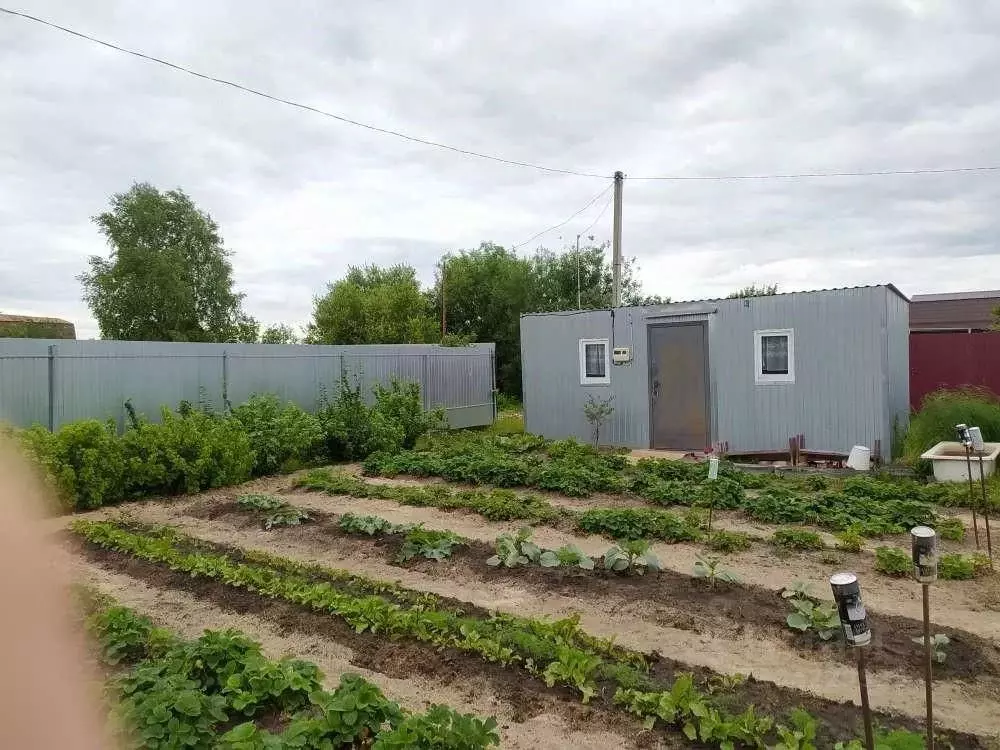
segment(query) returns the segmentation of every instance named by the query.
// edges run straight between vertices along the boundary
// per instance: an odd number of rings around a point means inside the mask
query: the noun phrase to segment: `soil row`
[[[388,564],[415,570],[435,578],[468,580],[524,586],[541,595],[552,594],[610,600],[625,597],[657,606],[646,609],[655,623],[725,637],[746,637],[774,640],[808,658],[853,664],[856,656],[837,639],[825,642],[813,634],[789,630],[785,620],[790,608],[779,592],[752,585],[717,583],[713,588],[704,580],[670,570],[644,576],[623,576],[600,569],[585,571],[578,568],[526,566],[509,569],[485,565],[485,560],[495,553],[491,545],[475,540],[455,549],[449,559],[441,560],[413,559],[406,563],[395,562],[403,540],[401,534],[356,535],[340,531],[336,514],[313,510],[311,524],[272,529],[274,535],[291,535],[310,544],[335,544],[342,549],[349,545],[356,554],[378,555]],[[923,675],[922,649],[912,639],[922,637],[922,620],[871,612],[871,624],[875,635],[867,655],[869,669],[902,672],[918,678]],[[932,632],[946,634],[950,639],[946,661],[936,667],[936,679],[971,678],[984,675],[1000,676],[1000,648],[983,637],[933,623]],[[240,509],[234,502],[224,502],[193,510],[193,515],[244,529],[255,529],[260,523],[258,514]]]
[[[452,649],[435,649],[407,639],[392,641],[381,635],[359,634],[339,618],[316,613],[303,606],[269,599],[208,579],[197,578],[115,552],[84,544],[78,547],[78,553],[106,569],[126,574],[155,587],[179,589],[228,610],[268,617],[279,621],[286,629],[312,636],[322,636],[342,644],[354,651],[356,661],[365,668],[396,675],[418,674],[449,682],[485,675],[490,685],[500,693],[511,697],[522,715],[532,715],[543,705],[556,709],[565,720],[581,711],[578,698],[567,689],[545,687],[544,683],[518,670],[491,665],[474,656]],[[750,678],[732,691],[732,704],[740,706],[753,704],[765,714],[783,716],[791,706],[800,706],[817,718],[826,729],[826,737],[857,737],[861,731],[859,711],[850,704],[822,700],[812,695]],[[610,696],[602,691],[589,710],[617,726],[634,722],[611,707]],[[653,677],[667,681],[673,680],[680,669],[676,662],[661,658],[651,663]],[[881,713],[875,718],[881,725],[920,730],[919,721]],[[970,735],[955,735],[951,740],[956,748],[985,748],[978,738]],[[635,743],[641,747],[655,746],[662,739],[680,739],[673,733],[654,729],[648,740]],[[713,676],[704,670],[696,670],[696,677],[703,679]],[[559,697],[558,703],[550,701],[549,697]]]
[[[570,747],[585,750],[605,750],[610,747],[666,748],[683,746],[657,737],[621,715],[567,703],[536,685],[512,686],[506,674],[495,678],[493,672],[478,662],[473,673],[458,670],[459,664],[442,653],[421,651],[421,659],[404,658],[397,661],[389,650],[373,653],[366,645],[356,652],[349,644],[347,633],[342,641],[331,637],[329,619],[312,613],[310,617],[280,602],[270,602],[266,609],[200,596],[161,580],[162,573],[141,565],[101,565],[68,554],[75,579],[114,597],[119,602],[152,618],[157,624],[188,638],[196,638],[205,630],[235,629],[262,643],[265,653],[272,659],[290,655],[313,662],[325,673],[328,688],[333,689],[342,673],[357,673],[379,686],[386,696],[412,711],[424,711],[433,704],[445,704],[462,712],[497,717],[502,747],[508,750],[535,750],[539,747]],[[150,573],[144,580],[130,574]]]
[[[615,637],[618,643],[640,651],[658,651],[681,657],[689,665],[705,667],[724,673],[751,673],[761,679],[811,691],[828,699],[857,702],[856,672],[852,666],[805,657],[784,647],[782,642],[740,633],[719,637],[694,623],[671,621],[670,613],[657,600],[635,600],[623,595],[577,597],[572,594],[543,593],[513,581],[466,580],[460,576],[446,578],[390,565],[369,549],[358,549],[347,540],[297,538],[296,532],[265,532],[257,527],[237,528],[226,523],[191,517],[232,500],[233,494],[218,494],[181,502],[132,504],[126,511],[145,522],[173,524],[187,532],[210,541],[275,553],[303,562],[317,563],[385,580],[398,580],[409,588],[455,598],[491,610],[536,617],[563,617],[579,613],[583,628],[599,637]],[[429,527],[450,528],[470,538],[492,539],[498,533],[515,529],[517,524],[489,524],[477,516],[401,506],[383,501],[362,501],[318,495],[299,495],[285,499],[344,512],[376,513],[398,524],[426,521]],[[973,682],[950,680],[938,683],[935,694],[936,716],[941,725],[986,734],[1000,730],[997,708],[1000,703],[1000,690],[996,678],[983,677]],[[873,706],[919,718],[924,712],[922,681],[884,669],[868,677]],[[536,531],[536,541],[549,548],[574,541],[591,554],[601,554],[609,544],[600,538],[572,538],[541,528]],[[678,564],[670,556],[681,545],[661,545],[657,550],[662,562]],[[787,585],[794,577],[785,569],[779,585]],[[98,515],[114,516],[117,511],[104,511]],[[695,550],[686,553],[693,563]]]

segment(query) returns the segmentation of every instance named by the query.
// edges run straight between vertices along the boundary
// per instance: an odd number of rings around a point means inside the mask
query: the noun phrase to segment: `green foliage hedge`
[[[911,416],[903,446],[906,460],[917,461],[921,454],[940,441],[955,440],[955,425],[962,423],[980,426],[985,441],[1000,441],[1000,397],[986,389],[976,388],[941,390],[928,394],[924,399],[918,412]]]
[[[271,395],[256,395],[227,414],[212,413],[210,409],[183,402],[176,413],[163,406],[159,424],[145,420],[126,403],[129,421],[126,431],[119,436],[113,424],[89,419],[64,425],[53,433],[38,425],[15,433],[26,453],[35,460],[50,481],[63,511],[88,510],[134,498],[195,492],[242,483],[250,478],[327,460],[363,458],[372,450],[398,451],[427,430],[442,425],[440,412],[424,413],[418,385],[393,382],[388,388],[376,387],[374,404],[369,408],[357,388],[345,382],[333,401],[326,401],[316,417]]]

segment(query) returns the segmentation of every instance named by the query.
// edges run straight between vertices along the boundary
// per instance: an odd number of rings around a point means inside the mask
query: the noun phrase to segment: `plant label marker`
[[[989,505],[986,488],[983,456],[985,452],[985,444],[983,440],[981,431],[979,427],[974,426],[968,428],[968,431],[972,450],[977,453],[979,461],[979,468],[982,498],[982,511],[984,519],[988,555],[992,564],[992,554],[991,533],[989,519]]]
[[[871,642],[871,632],[866,610],[862,601],[859,581],[854,573],[842,572],[831,575],[830,582],[846,642],[855,649],[857,656],[859,686],[864,723],[867,750],[874,750],[874,738],[865,667],[865,649]]]
[[[709,459],[708,476],[708,480],[714,480],[718,478],[719,467],[720,463],[719,459],[716,457],[712,457]]]
[[[969,428],[965,423],[957,424],[955,428],[959,442],[964,446],[966,454],[967,472],[969,487],[969,500],[972,513],[976,546],[978,551],[980,548],[980,541],[976,508],[976,501],[974,495],[974,484],[971,463],[971,456],[973,441]]]
[[[923,616],[923,630],[925,654],[926,742],[926,750],[934,750],[932,694],[932,670],[933,652],[930,623],[930,614],[929,585],[937,579],[937,568],[936,533],[931,527],[919,526],[911,529],[912,557],[914,564],[914,576],[922,586]]]

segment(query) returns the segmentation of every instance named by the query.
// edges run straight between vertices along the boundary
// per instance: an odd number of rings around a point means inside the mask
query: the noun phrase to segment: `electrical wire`
[[[592,178],[607,179],[608,175],[557,168],[505,158],[500,156],[478,152],[418,137],[394,130],[377,126],[264,92],[239,83],[200,72],[172,62],[109,42],[29,14],[0,7],[0,12],[38,23],[113,50],[164,66],[201,79],[231,87],[246,93],[317,114],[351,125],[412,142],[476,158],[550,173]]]
[[[2,13],[40,24],[101,46],[205,80],[236,89],[245,93],[320,115],[350,125],[392,137],[474,158],[550,173],[597,179],[607,179],[608,175],[571,169],[557,168],[508,158],[458,147],[370,124],[275,95],[229,80],[206,74],[184,66],[98,38],[27,13],[0,7]],[[628,176],[631,181],[712,181],[789,180],[823,178],[892,176],[909,175],[929,175],[994,172],[1000,171],[1000,165],[915,169],[734,175],[670,175]]]
[[[593,205],[610,190],[613,188],[615,182],[611,181],[601,192],[596,195],[581,208],[576,211],[563,221],[547,228],[533,235],[526,240],[511,247],[512,252],[530,243],[536,239],[547,233],[560,228],[564,226],[581,214]]]
[[[595,219],[584,231],[579,234],[582,236],[589,236],[590,231],[601,219],[611,204],[614,196],[609,196],[601,210]]]
[[[906,175],[925,175],[1000,171],[1000,165],[966,167],[893,170],[883,170],[844,172],[823,172],[745,175],[684,176],[678,175],[648,176],[629,176],[626,178],[635,181],[734,181],[745,180],[796,179],[881,176]]]

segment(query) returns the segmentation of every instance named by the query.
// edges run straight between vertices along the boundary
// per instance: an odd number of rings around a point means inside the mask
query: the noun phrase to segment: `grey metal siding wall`
[[[554,438],[574,437],[586,441],[592,440],[591,429],[584,416],[583,407],[589,394],[602,399],[613,393],[614,414],[602,430],[601,443],[639,447],[648,445],[649,416],[647,346],[645,330],[638,315],[638,308],[625,308],[614,311],[614,346],[633,346],[633,363],[627,366],[611,366],[610,385],[580,385],[579,339],[586,338],[612,338],[612,315],[608,310],[566,314],[530,315],[521,317],[521,333],[525,426],[527,431]]]
[[[910,409],[909,318],[909,302],[886,289],[886,330],[888,399],[887,400],[887,428],[891,439],[895,437],[893,426],[898,426],[901,435],[908,425]],[[886,457],[895,456],[901,452],[902,446],[892,445],[883,438],[883,451]]]
[[[203,398],[216,407],[244,402],[252,393],[274,393],[309,410],[314,410],[322,394],[335,395],[342,368],[352,382],[357,378],[369,400],[374,383],[387,384],[393,377],[421,383],[426,407],[444,406],[451,426],[460,427],[490,424],[493,419],[493,343],[456,348],[427,345],[365,346],[322,346],[96,341],[62,341],[10,339],[0,341],[0,420],[22,426],[35,423],[58,425],[83,418],[115,419],[121,424],[124,417],[123,402],[130,398],[136,410],[156,420],[162,405],[174,407],[182,400],[197,401]]]
[[[633,447],[649,447],[649,400],[647,326],[700,319],[708,321],[710,409],[713,442],[728,441],[731,450],[779,449],[786,446],[789,436],[804,433],[807,447],[845,451],[855,444],[872,446],[877,437],[888,447],[891,430],[890,411],[898,409],[901,367],[899,350],[887,348],[885,331],[899,312],[893,301],[900,298],[884,287],[868,287],[640,308],[623,308],[614,312],[614,345],[633,347],[633,363],[626,367],[612,367],[610,386],[581,386],[579,376],[579,338],[611,338],[611,311],[530,315],[521,318],[523,376],[526,429],[551,437],[591,437],[582,411],[587,393],[614,394],[615,413],[602,434],[602,442]],[[793,328],[794,334],[795,383],[757,385],[754,376],[754,330]],[[889,382],[893,383],[893,407],[889,404]]]
[[[854,444],[871,446],[876,438],[886,439],[885,408],[886,390],[882,375],[883,343],[884,288],[871,287],[721,301],[710,347],[718,422],[716,440],[729,442],[730,450],[781,449],[792,435],[804,434],[807,448],[847,451]],[[791,328],[794,332],[795,383],[756,384],[754,376],[754,332],[758,330]]]

